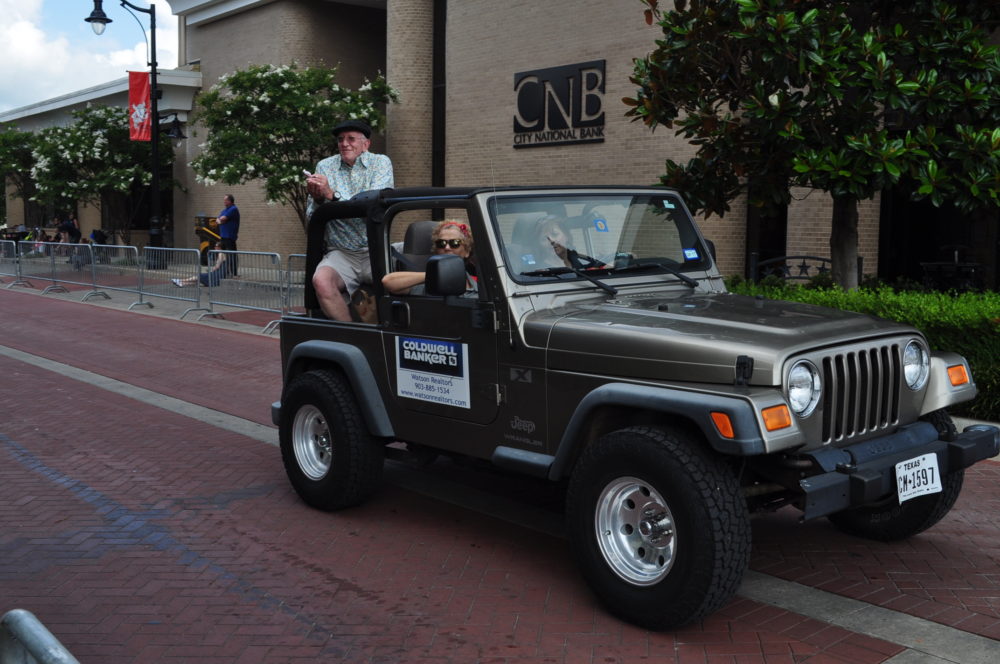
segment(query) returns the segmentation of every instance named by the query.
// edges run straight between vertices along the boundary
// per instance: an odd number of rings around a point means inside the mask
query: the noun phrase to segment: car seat
[[[393,252],[394,260],[394,270],[419,271],[424,271],[427,260],[433,253],[432,239],[432,233],[438,222],[430,220],[411,222],[405,231],[402,252]]]

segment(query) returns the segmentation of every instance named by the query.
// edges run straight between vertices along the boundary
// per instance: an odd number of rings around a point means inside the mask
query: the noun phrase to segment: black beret
[[[333,132],[334,136],[339,136],[339,134],[345,131],[356,131],[362,133],[365,137],[370,139],[371,133],[371,127],[365,122],[358,120],[347,120],[334,127]]]

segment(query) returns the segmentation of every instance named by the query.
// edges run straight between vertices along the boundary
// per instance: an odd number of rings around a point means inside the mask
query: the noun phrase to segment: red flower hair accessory
[[[470,230],[466,224],[453,221],[446,221],[441,225],[441,230],[449,226],[454,226],[461,232],[463,236],[467,237],[471,236]]]

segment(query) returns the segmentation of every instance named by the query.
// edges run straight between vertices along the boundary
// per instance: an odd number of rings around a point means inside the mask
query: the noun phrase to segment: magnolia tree
[[[829,192],[833,201],[831,252],[833,277],[843,286],[856,286],[858,202],[893,186],[936,205],[949,202],[966,211],[1000,204],[1000,54],[988,39],[1000,16],[1000,4],[993,0],[874,0],[865,3],[842,0],[676,0],[673,11],[659,10],[657,0],[645,0],[647,23],[658,23],[664,35],[648,58],[637,59],[632,80],[639,88],[627,114],[651,126],[669,127],[698,147],[696,156],[684,165],[667,160],[662,183],[684,190],[693,207],[721,215],[729,210],[729,202],[750,186],[750,204],[768,209],[789,203],[791,186],[806,186]]]
[[[384,114],[379,106],[397,98],[382,76],[366,82],[355,92],[336,84],[336,68],[310,67],[300,69],[294,64],[254,66],[223,76],[210,90],[199,97],[196,121],[207,130],[207,140],[201,145],[202,151],[191,163],[198,181],[206,185],[224,184],[231,185],[262,179],[268,203],[284,203],[294,209],[305,228],[307,199],[303,170],[312,171],[318,161],[337,152],[331,128],[348,118],[365,120],[376,130],[384,128]]]
[[[151,177],[151,146],[149,142],[129,140],[127,109],[123,107],[92,106],[73,112],[74,122],[68,125],[46,128],[38,133],[33,154],[34,163],[31,174],[37,190],[33,199],[54,205],[58,209],[73,209],[79,201],[107,206],[113,229],[122,233],[128,243],[133,211],[128,210],[127,197],[136,186],[144,186],[147,193]],[[173,163],[173,150],[169,140],[161,134],[160,150],[161,172]]]

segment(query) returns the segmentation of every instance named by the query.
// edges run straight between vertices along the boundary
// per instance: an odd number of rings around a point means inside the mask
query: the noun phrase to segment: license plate
[[[942,492],[937,455],[932,453],[910,459],[896,464],[895,468],[899,503],[923,495]]]

